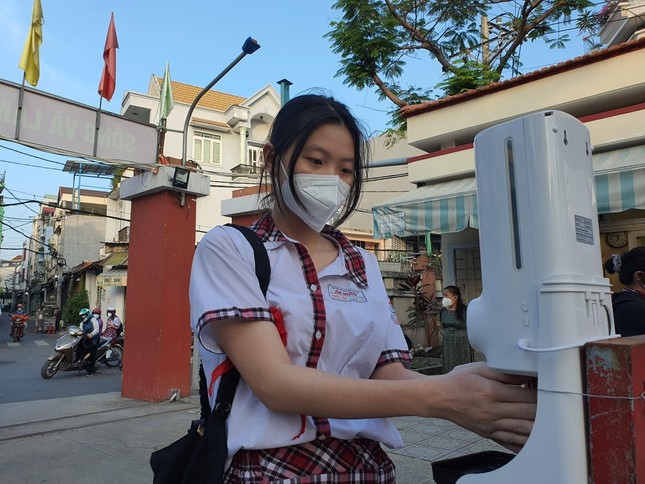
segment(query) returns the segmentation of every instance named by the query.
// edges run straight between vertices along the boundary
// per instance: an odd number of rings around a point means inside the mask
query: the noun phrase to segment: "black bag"
[[[200,370],[200,395],[202,403],[202,419],[193,421],[187,434],[168,446],[153,452],[150,458],[150,464],[154,474],[153,484],[222,484],[228,451],[227,444],[226,420],[229,415],[239,377],[239,373],[234,367],[223,375],[218,390],[215,407],[211,412],[203,407],[203,401],[207,402],[205,378],[202,367]],[[227,224],[241,231],[254,250],[255,270],[262,292],[266,295],[270,277],[270,264],[264,245],[255,232],[247,227]]]

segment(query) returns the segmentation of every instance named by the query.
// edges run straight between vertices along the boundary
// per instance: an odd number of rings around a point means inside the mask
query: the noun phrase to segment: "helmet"
[[[114,307],[108,307],[106,311],[108,313],[115,313],[116,311]]]
[[[92,314],[96,314],[100,315],[101,313],[101,312],[100,308],[95,308],[92,310]]]
[[[23,308],[23,305],[19,303],[18,305],[17,303],[17,308]]]
[[[80,316],[84,319],[86,319],[91,314],[89,309],[87,308],[82,308],[79,312],[79,316]]]

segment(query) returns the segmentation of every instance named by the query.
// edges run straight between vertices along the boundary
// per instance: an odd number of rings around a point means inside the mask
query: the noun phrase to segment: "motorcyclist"
[[[9,337],[13,337],[14,330],[14,326],[13,321],[18,322],[22,324],[23,328],[27,325],[26,318],[27,315],[24,309],[23,304],[19,303],[16,307],[16,311],[11,315],[12,323]]]
[[[122,332],[123,328],[120,318],[116,315],[116,311],[114,307],[109,307],[106,311],[107,317],[105,330],[102,338],[112,340]]]
[[[96,359],[96,354],[100,337],[98,320],[93,315],[88,308],[84,308],[79,311],[79,315],[82,321],[83,340],[78,346],[78,359],[82,359],[89,355],[84,366],[88,376],[91,376],[95,371],[94,367]]]

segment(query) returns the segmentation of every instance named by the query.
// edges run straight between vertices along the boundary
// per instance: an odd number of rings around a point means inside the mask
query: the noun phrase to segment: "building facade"
[[[645,243],[645,37],[602,49],[539,71],[447,98],[404,108],[408,124],[408,142],[427,153],[409,159],[409,181],[418,188],[388,201],[374,208],[376,237],[385,237],[432,233],[441,235],[444,283],[459,285],[468,301],[481,293],[476,192],[473,145],[474,136],[488,127],[531,113],[548,110],[561,110],[577,118],[589,129],[593,149],[593,161],[603,260],[613,252],[626,250]]]

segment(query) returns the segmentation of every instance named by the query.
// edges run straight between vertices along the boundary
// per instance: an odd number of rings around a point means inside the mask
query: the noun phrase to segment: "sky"
[[[36,89],[94,107],[99,105],[98,86],[104,64],[102,56],[111,13],[114,17],[118,39],[116,89],[110,102],[103,100],[101,108],[118,114],[125,91],[146,93],[151,74],[162,76],[168,61],[173,81],[204,87],[240,54],[243,41],[249,36],[256,39],[262,47],[251,56],[247,56],[219,81],[213,89],[247,98],[271,82],[280,93],[277,81],[285,78],[293,83],[290,89],[291,96],[314,89],[322,90],[347,104],[373,136],[386,130],[392,104],[379,100],[373,89],[360,91],[343,84],[343,79],[335,76],[341,58],[332,52],[330,41],[323,36],[330,30],[330,22],[339,19],[340,14],[332,8],[334,0],[247,0],[242,3],[217,0],[185,0],[181,2],[142,0],[131,1],[41,0],[44,15],[43,42],[40,48],[40,77]],[[46,194],[56,195],[60,186],[73,187],[73,175],[61,171],[66,159],[47,153],[34,151],[15,143],[0,141],[0,175],[5,174],[4,204],[34,199],[39,200]],[[22,83],[23,72],[18,65],[30,24],[33,5],[32,0],[0,0],[0,78],[17,83]],[[30,233],[32,219],[38,211],[38,204],[25,204],[5,208],[5,222],[19,231],[4,226],[0,259],[9,259],[20,254],[24,233]],[[581,55],[583,51],[582,41],[572,33],[574,39],[565,50],[550,50],[540,43],[524,47],[524,71],[528,72]],[[409,77],[419,85],[418,79],[429,79],[428,85],[433,86],[440,81],[440,71],[433,63],[420,59],[409,62]],[[108,189],[110,180],[83,177],[82,189]]]

